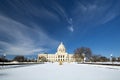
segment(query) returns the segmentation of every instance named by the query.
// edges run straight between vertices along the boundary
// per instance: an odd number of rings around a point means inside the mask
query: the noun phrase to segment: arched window
[[[58,58],[60,58],[60,55],[58,55]]]

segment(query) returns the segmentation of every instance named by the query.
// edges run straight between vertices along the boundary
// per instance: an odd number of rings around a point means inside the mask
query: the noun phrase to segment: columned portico
[[[68,59],[67,53],[68,54],[66,51],[66,49],[62,42],[61,42],[57,49],[57,51],[55,55],[57,57],[56,60],[57,61],[67,61]]]
[[[66,51],[66,49],[62,42],[61,42],[57,49],[57,52],[54,54],[38,54],[38,62],[39,60],[40,62],[39,57],[42,56],[46,57],[47,60],[53,62],[60,62],[58,61],[67,62],[72,62],[73,60],[72,56],[74,56],[72,54],[68,54]]]

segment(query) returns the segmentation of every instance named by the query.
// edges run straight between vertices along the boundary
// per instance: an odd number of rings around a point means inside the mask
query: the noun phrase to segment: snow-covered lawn
[[[59,65],[58,63],[48,63],[44,64],[38,64],[30,66],[20,67],[16,68],[0,69],[0,80],[120,80],[120,67],[118,66],[112,66],[96,65],[84,64],[68,63],[63,63],[63,65]]]

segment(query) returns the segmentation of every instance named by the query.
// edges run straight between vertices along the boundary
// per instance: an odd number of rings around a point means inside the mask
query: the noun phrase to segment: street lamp
[[[116,57],[116,61],[118,62],[118,57]]]
[[[4,52],[3,57],[3,65],[4,65],[6,54]]]
[[[86,57],[84,57],[84,62],[86,62]]]
[[[110,54],[110,61],[113,62],[112,58],[113,56],[114,55]]]
[[[83,54],[83,62],[87,61],[86,60],[85,54],[83,52],[82,56]]]
[[[27,57],[27,58],[27,63],[29,60],[28,61],[29,57]]]
[[[3,55],[5,59],[6,55],[6,54],[4,53]]]

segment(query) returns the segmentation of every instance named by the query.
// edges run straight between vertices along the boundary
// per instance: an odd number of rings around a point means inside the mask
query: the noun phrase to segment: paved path
[[[81,64],[69,63],[65,63],[62,65],[61,66],[57,63],[49,63],[45,64],[38,64],[30,66],[14,68],[12,68],[0,70],[0,80],[120,80],[120,71],[119,67],[118,69],[114,68],[109,68],[102,66],[98,66],[86,64]]]

